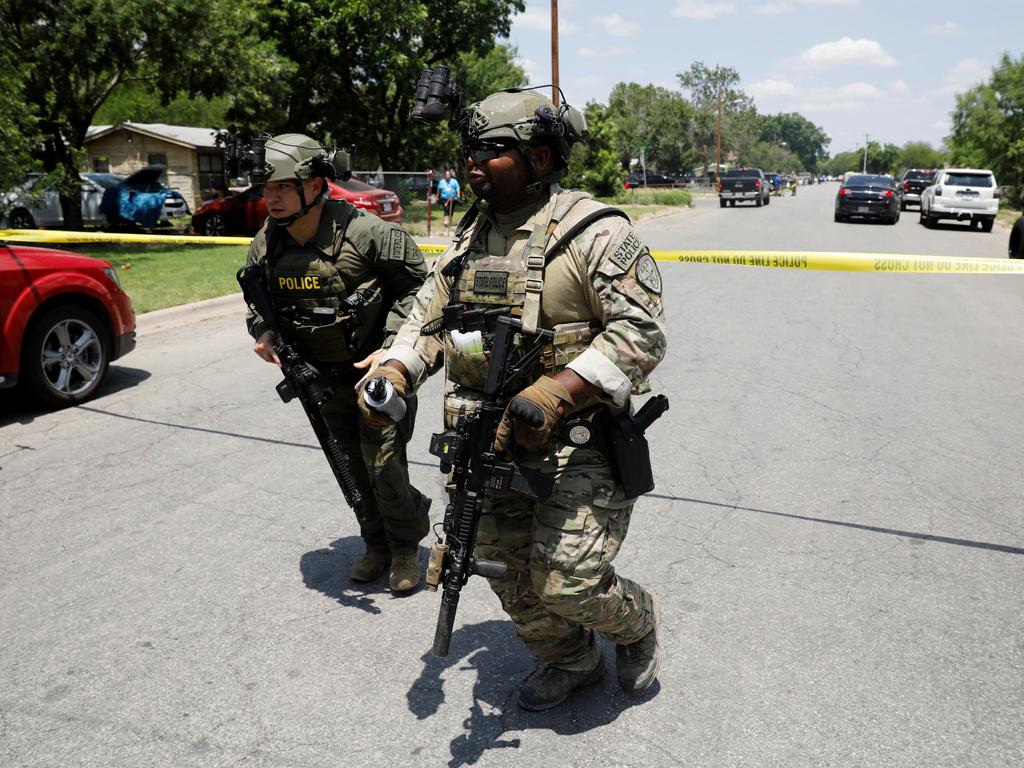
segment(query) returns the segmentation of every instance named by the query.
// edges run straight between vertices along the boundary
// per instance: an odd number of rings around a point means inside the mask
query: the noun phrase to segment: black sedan
[[[887,175],[861,174],[852,174],[844,182],[836,195],[834,222],[845,222],[852,218],[879,219],[888,224],[896,224],[900,215],[900,198],[894,179]]]

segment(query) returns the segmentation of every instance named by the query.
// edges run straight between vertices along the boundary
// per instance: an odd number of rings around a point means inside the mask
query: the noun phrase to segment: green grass
[[[116,266],[124,289],[131,297],[136,314],[225,295],[240,291],[234,275],[245,260],[248,249],[244,246],[213,246],[118,244],[101,245],[75,244],[67,249],[107,260]]]
[[[598,198],[603,202],[619,206],[625,205],[642,206],[656,205],[661,206],[687,207],[692,204],[693,196],[689,191],[677,189],[631,189],[622,191],[612,197]]]

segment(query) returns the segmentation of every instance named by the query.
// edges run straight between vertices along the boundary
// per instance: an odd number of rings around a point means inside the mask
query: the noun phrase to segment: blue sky
[[[955,94],[988,78],[1003,51],[1018,58],[1024,51],[1024,2],[1020,0],[652,0],[625,3],[620,0],[559,0],[559,81],[570,103],[581,106],[589,100],[605,101],[614,84],[625,80],[680,90],[676,76],[696,60],[737,68],[743,89],[754,98],[760,112],[798,111],[830,134],[832,153],[862,146],[866,132],[872,140],[902,144],[910,140],[924,140],[938,146],[949,132]],[[550,0],[527,0],[525,13],[515,17],[510,37],[533,84],[551,80]]]

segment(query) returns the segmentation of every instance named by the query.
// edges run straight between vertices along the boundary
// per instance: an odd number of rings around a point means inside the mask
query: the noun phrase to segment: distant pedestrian
[[[450,234],[451,221],[453,215],[456,202],[462,199],[462,194],[461,187],[458,181],[453,177],[450,169],[446,169],[444,173],[444,178],[438,182],[438,192],[443,205],[444,213],[444,224],[446,236]]]

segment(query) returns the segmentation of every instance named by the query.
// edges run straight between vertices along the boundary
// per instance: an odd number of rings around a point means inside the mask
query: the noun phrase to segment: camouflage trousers
[[[410,554],[417,551],[419,543],[429,530],[429,522],[424,495],[409,482],[406,445],[413,432],[417,405],[415,397],[409,398],[407,415],[400,424],[376,431],[365,426],[359,417],[357,393],[353,388],[354,382],[341,382],[334,386],[334,394],[325,407],[325,419],[351,463],[351,467],[357,486],[367,501],[367,520],[361,523],[361,536],[368,548],[395,554]]]
[[[479,523],[476,556],[508,563],[509,573],[505,579],[488,581],[515,625],[517,634],[537,659],[565,670],[589,671],[595,668],[601,654],[594,632],[616,644],[630,644],[644,637],[654,626],[651,595],[638,584],[617,574],[612,564],[627,533],[634,500],[626,499],[612,476],[607,460],[598,452],[558,445],[539,467],[556,478],[554,494],[543,504],[518,495],[491,496]]]

